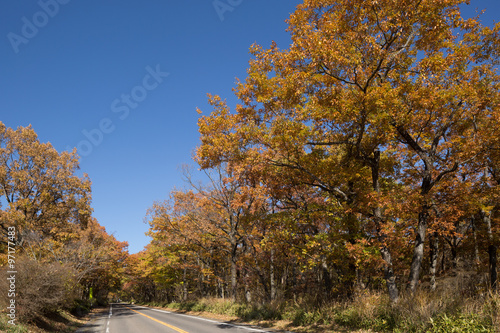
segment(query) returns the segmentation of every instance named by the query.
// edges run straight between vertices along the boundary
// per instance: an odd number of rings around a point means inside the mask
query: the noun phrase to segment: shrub
[[[56,263],[43,263],[25,258],[21,258],[16,263],[16,314],[19,320],[26,321],[30,321],[47,313],[63,307],[67,308],[71,308],[75,299],[76,282],[74,279],[74,271],[69,267]],[[0,280],[0,289],[7,290],[5,283],[9,282],[5,279]]]
[[[374,292],[358,295],[352,300],[341,302],[334,302],[320,306],[308,303],[306,299],[295,302],[274,302],[267,304],[257,304],[237,303],[227,299],[208,298],[182,303],[170,303],[167,307],[183,310],[204,311],[221,314],[236,316],[244,320],[286,320],[291,321],[293,326],[301,326],[330,325],[343,326],[349,329],[364,329],[377,332],[420,333],[429,332],[433,333],[450,332],[500,332],[494,329],[500,327],[500,295],[492,294],[486,296],[466,298],[459,294],[448,292],[433,293],[422,291],[414,295],[401,295],[398,304],[392,304],[385,293]]]

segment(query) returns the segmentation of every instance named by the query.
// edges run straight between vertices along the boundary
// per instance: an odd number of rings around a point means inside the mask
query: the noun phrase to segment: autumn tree
[[[86,175],[80,177],[75,174],[78,168],[78,158],[75,151],[71,153],[67,152],[58,153],[50,143],[40,143],[35,132],[31,127],[20,127],[16,130],[11,129],[0,123],[0,194],[2,201],[8,205],[0,211],[0,226],[5,234],[8,226],[17,225],[17,244],[25,249],[29,248],[30,239],[39,239],[47,237],[56,238],[72,232],[72,226],[76,225],[84,229],[91,214],[90,201],[90,181]],[[3,242],[8,238],[4,237]]]
[[[80,230],[74,234],[56,250],[52,250],[50,255],[51,259],[64,264],[72,268],[76,273],[74,278],[83,288],[81,298],[88,298],[90,293],[90,288],[92,288],[92,295],[102,302],[105,302],[109,292],[119,290],[121,286],[121,279],[124,272],[125,261],[128,255],[128,243],[118,241],[114,236],[107,233],[104,227],[99,224],[95,218],[91,218],[84,230]]]
[[[165,251],[173,251],[176,256],[186,256],[182,261],[187,266],[197,266],[203,271],[202,265],[213,274],[224,280],[225,263],[228,263],[230,286],[229,293],[231,297],[236,298],[238,286],[238,269],[243,243],[246,236],[246,220],[256,200],[251,191],[227,170],[220,167],[205,173],[210,182],[207,186],[196,183],[191,177],[189,173],[185,173],[185,178],[192,190],[185,191],[173,191],[168,201],[153,204],[148,213],[148,220],[151,226],[150,234],[153,238],[153,243],[158,245],[165,244]],[[189,264],[189,260],[196,260],[197,264]]]
[[[121,299],[132,302],[137,301],[141,302],[168,301],[173,295],[172,289],[176,288],[176,268],[167,261],[160,258],[165,254],[153,245],[149,244],[141,252],[129,255],[125,261],[125,268],[123,284],[120,294]]]
[[[391,300],[397,301],[398,297],[391,254],[390,234],[405,212],[397,211],[391,192],[404,185],[413,200],[414,214],[415,245],[409,278],[409,289],[414,291],[420,276],[426,232],[435,196],[446,179],[466,167],[471,160],[479,159],[486,149],[477,132],[498,127],[498,76],[497,72],[500,24],[492,28],[482,26],[477,19],[462,19],[459,8],[467,1],[450,0],[446,1],[328,1],[306,0],[288,20],[292,43],[288,49],[280,50],[274,42],[268,50],[256,45],[250,49],[253,55],[246,80],[234,89],[241,102],[233,114],[219,97],[209,97],[215,111],[199,120],[202,144],[196,153],[202,167],[211,167],[223,162],[232,165],[265,165],[280,167],[283,173],[292,175],[288,182],[301,182],[321,189],[346,210],[370,218],[385,266],[385,278]],[[250,175],[254,169],[250,166],[246,175]]]
[[[218,244],[223,243],[220,238],[223,237],[211,222],[219,218],[219,211],[203,204],[202,196],[192,191],[172,191],[169,199],[162,202],[155,202],[148,212],[147,220],[150,226],[148,234],[152,237],[152,241],[148,249],[146,259],[155,262],[156,268],[149,274],[154,280],[157,275],[159,280],[171,280],[171,288],[181,288],[181,299],[187,299],[191,277],[197,279],[192,274],[194,269],[202,271],[201,263],[210,264],[205,260],[216,261],[218,256],[217,248],[224,248]],[[201,275],[205,275],[212,272],[204,271]],[[206,258],[209,252],[211,258]]]
[[[4,233],[12,226],[16,226],[16,262],[20,266],[17,278],[20,284],[19,293],[15,296],[22,308],[21,316],[27,320],[64,307],[73,308],[75,301],[88,302],[92,287],[97,301],[107,302],[108,293],[119,288],[125,259],[127,255],[127,243],[118,241],[111,235],[92,217],[90,185],[87,175],[78,176],[78,158],[76,151],[58,153],[50,143],[41,143],[31,126],[13,130],[0,123],[0,195],[3,206],[0,212],[0,225]],[[0,266],[2,270],[7,270],[4,259],[6,249],[4,245],[7,236],[0,243],[1,257]]]

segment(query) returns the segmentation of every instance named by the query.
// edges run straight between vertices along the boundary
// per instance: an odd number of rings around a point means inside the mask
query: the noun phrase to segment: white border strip
[[[104,332],[109,333],[109,325],[110,319],[112,315],[112,304],[111,302],[110,307],[108,318],[106,322],[106,331]]]

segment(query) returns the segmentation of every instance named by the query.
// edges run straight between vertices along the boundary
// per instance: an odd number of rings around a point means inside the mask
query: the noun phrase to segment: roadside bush
[[[397,304],[391,304],[387,296],[382,296],[377,293],[368,293],[358,297],[350,302],[346,303],[336,310],[335,321],[338,325],[356,329],[369,329],[379,332],[429,332],[433,333],[456,332],[500,332],[500,330],[495,331],[498,320],[500,300],[498,295],[491,295],[480,298],[464,297],[448,292],[443,292],[438,294],[421,291],[415,295],[402,295]]]
[[[71,308],[75,298],[76,284],[74,271],[70,268],[56,262],[50,263],[43,263],[25,258],[21,258],[16,261],[16,279],[15,283],[16,289],[16,315],[20,321],[30,321],[47,313],[62,308]],[[7,285],[8,281],[5,279],[0,279],[0,289],[5,290],[9,289]]]
[[[88,300],[75,299],[73,303],[72,307],[69,309],[71,314],[80,317],[86,314],[91,310],[92,306],[91,302]]]
[[[414,295],[401,295],[398,304],[392,304],[387,296],[380,292],[368,292],[357,295],[353,299],[342,302],[334,302],[320,306],[309,304],[305,299],[297,302],[275,302],[268,304],[257,304],[237,303],[228,299],[208,298],[182,303],[169,303],[166,307],[187,311],[205,311],[213,313],[230,315],[238,317],[245,321],[256,320],[283,320],[290,321],[293,326],[313,327],[319,325],[358,330],[363,329],[375,332],[417,333],[472,332],[483,332],[500,333],[500,295],[495,294],[473,297],[467,297],[448,291],[436,293],[421,291]]]

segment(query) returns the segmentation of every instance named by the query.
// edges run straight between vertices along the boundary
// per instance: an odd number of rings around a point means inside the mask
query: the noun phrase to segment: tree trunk
[[[381,256],[385,263],[384,272],[384,276],[386,283],[388,291],[389,296],[392,303],[397,303],[399,296],[393,269],[392,258],[389,250],[385,243],[385,237],[381,233],[381,227],[380,225],[383,219],[381,207],[378,204],[374,210],[374,218],[377,229],[378,237],[379,242],[382,244],[380,250]],[[380,193],[379,174],[380,156],[380,151],[375,149],[374,156],[371,166],[373,187],[374,191],[378,194]]]
[[[276,296],[276,287],[275,276],[274,257],[274,249],[271,249],[270,258],[270,297],[271,301],[275,300]]]
[[[230,276],[231,282],[231,298],[236,301],[237,285],[237,257],[238,243],[236,239],[236,236],[233,231],[230,236],[231,255],[230,258],[230,272],[231,278]],[[233,225],[233,222],[231,222],[231,225]]]
[[[408,287],[411,292],[415,292],[419,280],[422,261],[423,261],[424,249],[424,244],[427,226],[428,218],[428,206],[424,205],[419,215],[416,238],[412,260],[409,277],[409,282]]]
[[[455,271],[458,267],[458,257],[456,237],[454,235],[450,243],[451,256],[452,263],[452,267]]]
[[[236,301],[237,283],[237,266],[235,260],[232,260],[235,258],[231,258],[231,298]]]
[[[187,293],[188,295],[187,286],[187,281],[186,277],[187,273],[187,269],[185,268],[184,267],[183,273],[183,277],[182,294],[182,300],[185,301],[187,300]]]
[[[476,220],[473,215],[473,217],[471,219],[471,223],[473,234],[474,245],[475,261],[476,267],[478,270],[479,272],[480,263],[479,248],[477,240]]]
[[[200,294],[201,297],[205,297],[206,296],[205,285],[205,274],[203,273],[204,271],[205,266],[203,262],[198,258],[197,259],[198,264],[200,267],[200,269],[198,277],[198,290]]]
[[[435,291],[436,287],[436,271],[438,259],[438,252],[439,240],[437,232],[435,232],[431,235],[430,240],[430,276],[431,274],[430,287],[431,291]]]
[[[359,268],[357,266],[355,270],[356,286],[356,290],[359,291],[366,289],[366,285],[363,280],[363,276]]]
[[[493,244],[490,244],[488,248],[489,259],[489,263],[490,277],[492,291],[496,292],[497,290],[498,285],[497,272],[497,246]]]
[[[392,261],[391,255],[387,247],[383,246],[380,250],[383,259],[385,263],[384,272],[384,277],[386,281],[389,297],[392,303],[397,303],[399,298],[398,294],[398,290],[393,270]]]
[[[293,260],[291,269],[291,275],[289,281],[290,287],[293,297],[294,300],[296,300],[297,282],[297,274],[298,276],[297,269],[296,260]]]
[[[246,271],[244,279],[244,287],[245,297],[246,303],[251,303],[252,301],[252,297],[250,281],[250,275],[248,271]]]
[[[226,277],[227,277],[226,273],[226,269],[224,268],[223,267],[222,282],[220,279],[218,282],[220,289],[220,297],[223,299],[225,299],[226,295]]]
[[[492,291],[496,292],[497,288],[497,246],[494,242],[492,230],[491,219],[491,212],[486,212],[482,211],[483,219],[487,227],[488,237],[489,270],[490,276],[490,282]]]
[[[445,248],[446,244],[444,239],[443,238],[442,245],[442,256],[441,267],[441,271],[443,274],[446,270],[446,250]]]
[[[329,297],[331,293],[333,285],[328,266],[326,260],[323,259],[322,262],[321,268],[321,272],[322,280],[326,297]]]

